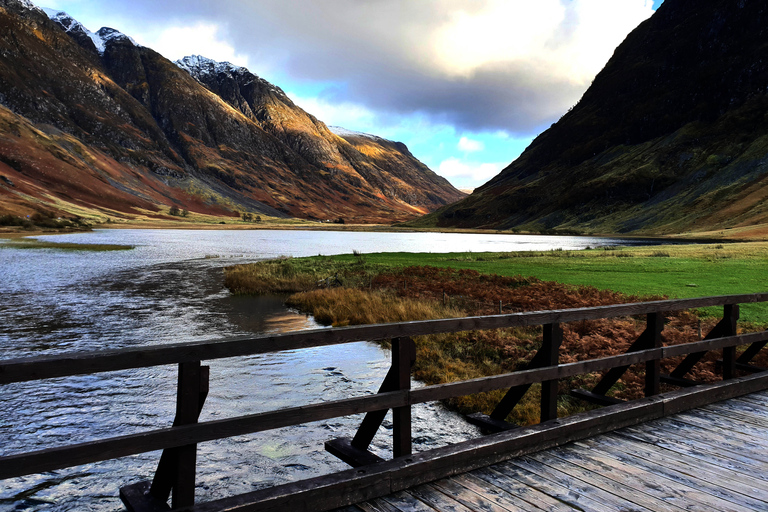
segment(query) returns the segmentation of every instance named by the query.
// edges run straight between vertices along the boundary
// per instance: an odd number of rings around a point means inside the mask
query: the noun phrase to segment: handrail
[[[410,405],[499,389],[510,389],[491,417],[474,418],[489,428],[511,428],[502,421],[532,383],[542,383],[542,420],[556,410],[557,380],[587,373],[609,370],[592,393],[581,389],[579,397],[601,400],[616,400],[603,395],[631,364],[646,363],[646,396],[658,394],[660,379],[678,385],[691,385],[683,376],[708,351],[723,350],[723,379],[733,378],[738,363],[747,369],[749,361],[768,341],[768,331],[736,335],[739,303],[768,302],[768,293],[658,301],[583,308],[314,330],[259,337],[245,337],[223,340],[24,358],[0,361],[0,384],[178,363],[180,372],[177,420],[172,427],[35,451],[0,456],[0,480],[162,449],[166,450],[173,462],[161,462],[163,477],[179,483],[169,472],[180,471],[179,452],[192,450],[191,467],[187,463],[185,481],[192,484],[183,501],[176,503],[177,494],[174,490],[174,506],[185,506],[194,502],[194,451],[197,443],[360,413],[369,413],[358,432],[362,441],[338,439],[326,444],[328,450],[354,465],[369,456],[365,431],[376,431],[387,409],[397,411],[394,436],[400,436],[400,453],[410,453]],[[350,398],[198,423],[197,416],[207,393],[207,370],[199,361],[353,342],[393,338],[393,365],[378,394]],[[409,336],[464,331],[536,325],[545,326],[543,346],[526,370],[457,382],[409,389],[409,370],[414,354]],[[627,353],[566,364],[556,364],[562,336],[560,323],[647,314],[647,328]],[[661,346],[662,313],[706,306],[724,306],[723,318],[704,340],[671,346]],[[688,356],[670,376],[661,376],[658,370],[659,360],[679,356]],[[735,346],[751,345],[745,353],[736,360]]]
[[[695,308],[758,302],[768,302],[768,293],[751,294],[654,301],[583,308],[527,312],[451,319],[429,320],[302,331],[259,337],[237,337],[220,340],[135,347],[113,350],[73,352],[68,354],[0,360],[0,384],[20,382],[180,363],[251,355],[364,341],[374,341],[392,338],[465,331],[528,326],[676,311]]]
[[[394,391],[282,409],[273,411],[148,431],[62,447],[0,457],[0,480],[162,449],[198,443],[355,414],[410,405],[579,375],[637,363],[765,341],[768,341],[768,331],[753,333],[646,350],[596,359],[503,374],[444,384],[420,387],[409,391]]]

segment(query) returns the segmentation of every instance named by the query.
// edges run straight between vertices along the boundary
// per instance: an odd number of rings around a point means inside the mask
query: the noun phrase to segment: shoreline
[[[201,222],[188,222],[159,221],[155,222],[134,222],[94,224],[90,230],[68,230],[62,231],[39,229],[28,230],[10,229],[0,229],[0,239],[11,239],[49,235],[84,233],[94,230],[111,229],[195,230],[264,231],[313,231],[360,232],[423,233],[507,235],[537,236],[611,238],[697,244],[718,243],[737,243],[767,241],[768,237],[740,237],[712,236],[712,232],[702,233],[686,233],[661,235],[655,234],[575,233],[556,233],[514,232],[506,230],[467,228],[423,228],[403,227],[380,224],[336,224],[304,223],[300,221],[295,223],[272,223],[255,225],[242,223],[216,224]]]

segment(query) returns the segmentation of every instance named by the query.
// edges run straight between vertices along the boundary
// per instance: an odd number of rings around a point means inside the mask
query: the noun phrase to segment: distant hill
[[[159,216],[173,206],[195,212],[228,215],[249,212],[274,216],[355,222],[392,222],[410,219],[466,196],[414,158],[402,144],[372,137],[373,157],[328,129],[326,125],[295,105],[282,90],[242,68],[193,55],[174,63],[110,27],[92,33],[65,13],[44,12],[25,0],[0,0],[0,214],[26,215],[42,210],[64,214],[95,213],[118,217],[136,214]]]
[[[417,221],[419,225],[535,229],[575,229],[583,231],[626,233],[667,233],[749,226],[768,222],[768,78],[768,3],[742,0],[665,0],[655,14],[631,32],[575,107],[533,141],[521,156],[488,183],[474,191],[468,198]]]

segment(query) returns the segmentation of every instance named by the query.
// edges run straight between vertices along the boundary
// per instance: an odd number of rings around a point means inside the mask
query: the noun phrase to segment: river
[[[233,297],[223,286],[223,267],[276,256],[300,256],[393,251],[424,252],[544,250],[646,244],[650,241],[587,237],[471,234],[293,231],[159,230],[119,229],[76,234],[37,237],[53,241],[133,245],[129,251],[101,252],[13,248],[0,242],[0,359],[212,339],[320,327],[310,318],[285,308],[280,297]],[[0,386],[0,456],[170,426],[174,415],[176,367],[166,366]],[[232,359],[211,361],[211,389],[200,419],[204,421],[370,393],[378,388],[389,366],[389,353],[375,343],[360,343]],[[324,451],[323,442],[334,437],[354,435],[360,416],[320,422],[202,444],[198,448],[197,501],[203,501],[345,469],[346,465]],[[78,510],[121,511],[118,487],[152,477],[160,452],[144,454],[0,482],[0,510]],[[414,450],[420,451],[478,436],[476,429],[437,403],[414,407]],[[371,449],[383,457],[391,456],[391,423],[386,420]]]

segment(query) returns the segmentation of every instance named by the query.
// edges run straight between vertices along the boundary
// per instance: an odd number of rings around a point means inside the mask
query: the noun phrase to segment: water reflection
[[[0,359],[78,351],[207,340],[257,333],[269,333],[318,327],[311,319],[284,308],[280,297],[255,298],[231,296],[223,287],[222,267],[265,257],[383,251],[464,251],[572,248],[620,243],[614,239],[427,234],[358,233],[105,230],[50,238],[83,243],[119,243],[137,246],[135,250],[110,253],[65,252],[48,249],[34,251],[0,248]],[[175,408],[176,367],[167,366],[0,386],[0,455],[167,427],[172,421]],[[211,388],[201,419],[205,421],[376,392],[389,366],[389,353],[374,343],[358,343],[211,362]],[[353,434],[361,416],[314,423],[199,445],[198,499],[207,500],[347,468],[323,450],[323,442],[334,437]],[[117,488],[152,476],[160,454],[156,452],[0,482],[0,510],[121,510]],[[414,448],[423,450],[475,436],[476,430],[435,403],[414,407]],[[391,419],[387,419],[371,449],[384,457],[390,457]]]

